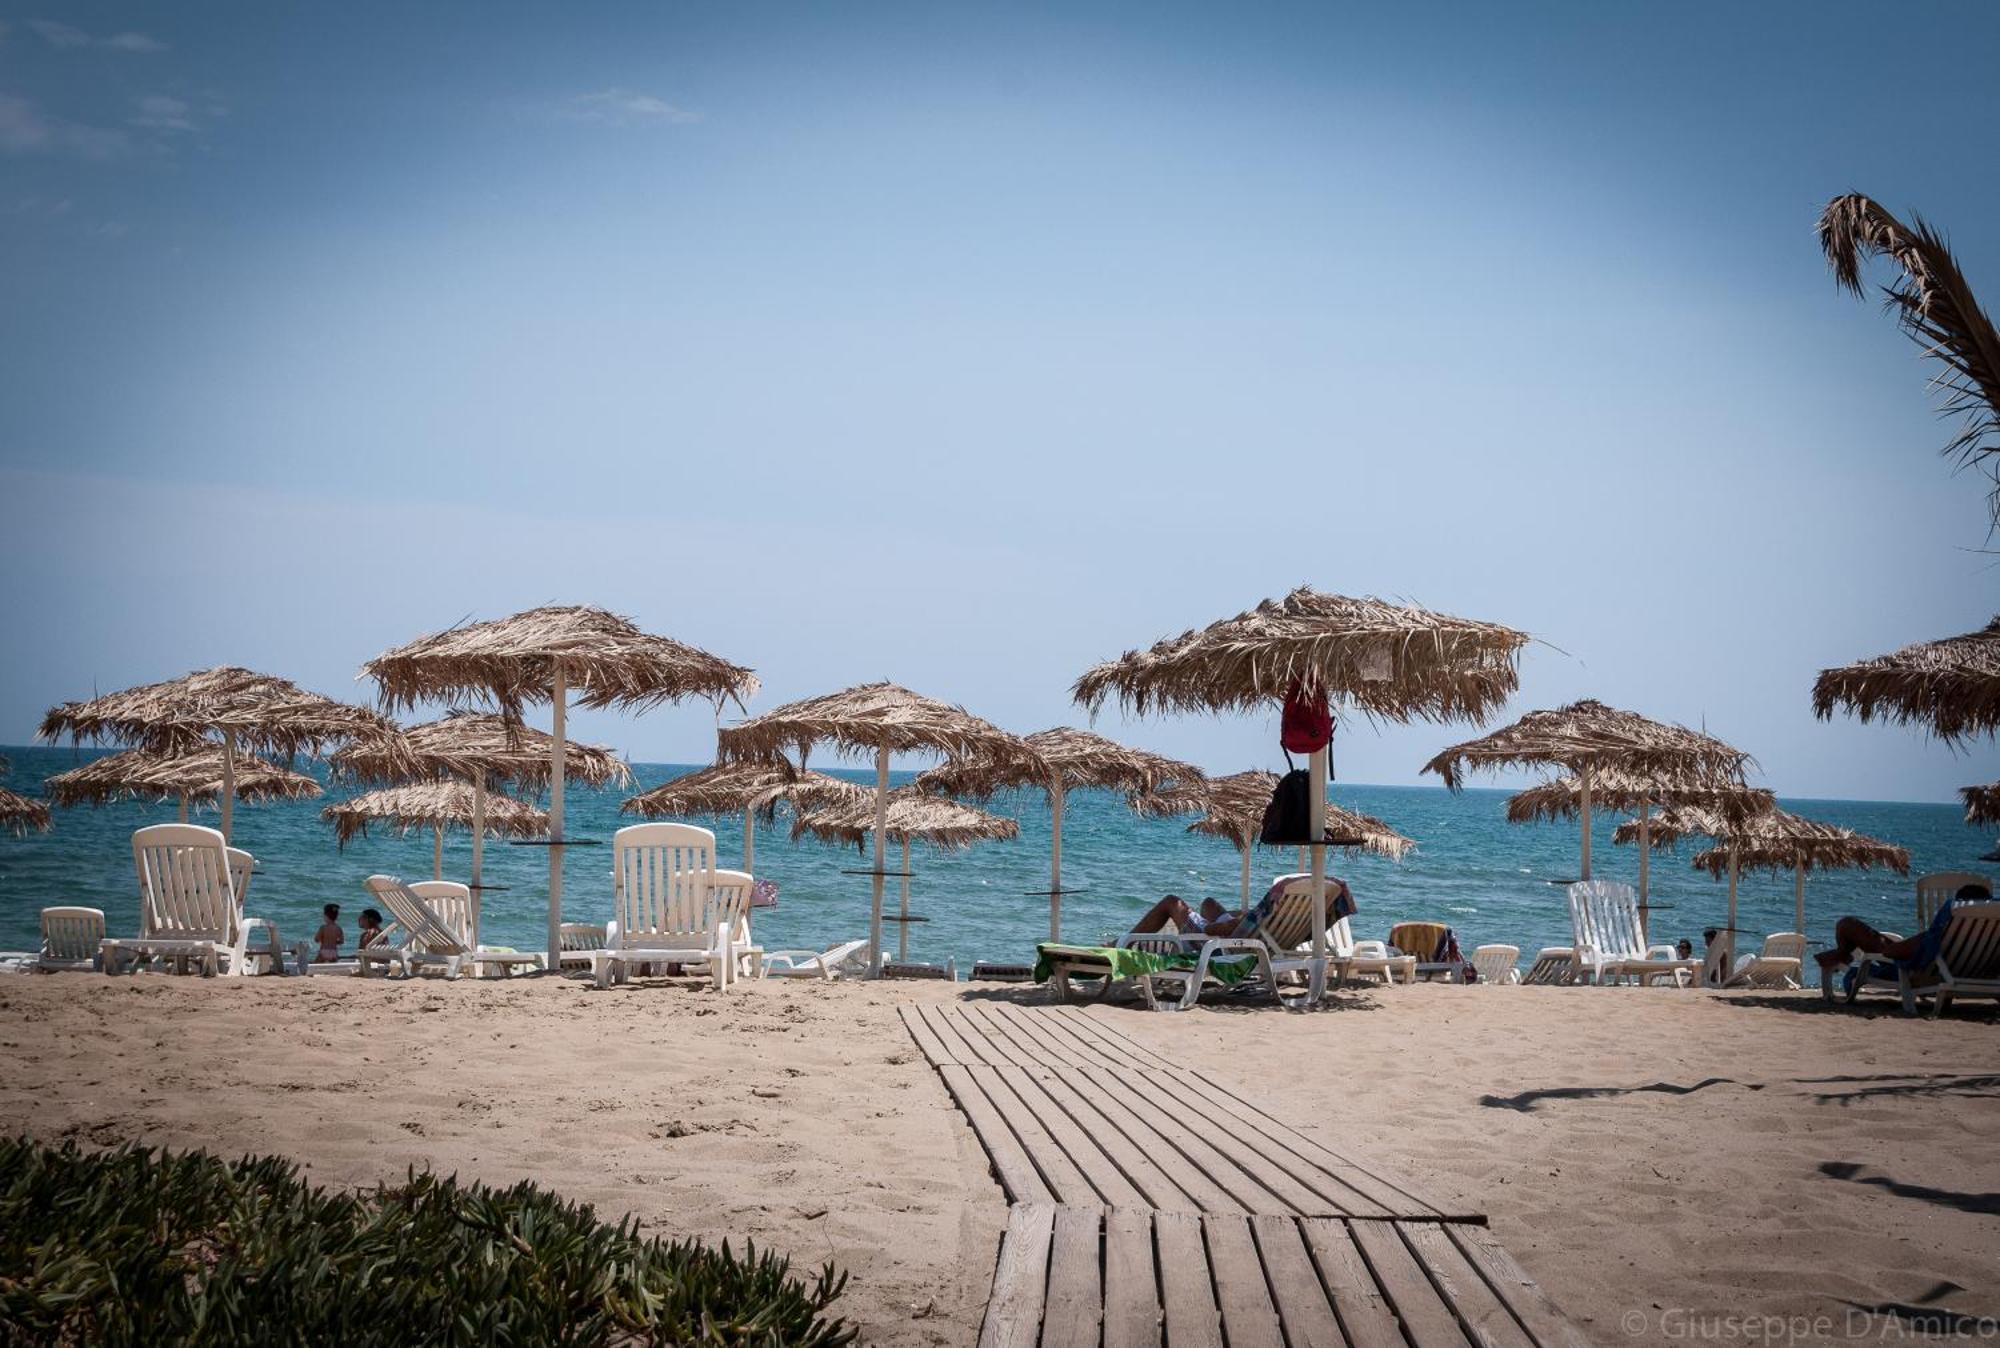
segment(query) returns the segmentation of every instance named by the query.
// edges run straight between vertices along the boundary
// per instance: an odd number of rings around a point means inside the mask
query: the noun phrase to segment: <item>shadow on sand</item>
[[[1818,1166],[1820,1173],[1830,1178],[1876,1187],[1894,1195],[1978,1215],[2000,1216],[2000,1192],[1981,1193],[1958,1191],[1908,1183],[1879,1174],[1865,1173],[1869,1168],[1858,1163],[1827,1161]]]

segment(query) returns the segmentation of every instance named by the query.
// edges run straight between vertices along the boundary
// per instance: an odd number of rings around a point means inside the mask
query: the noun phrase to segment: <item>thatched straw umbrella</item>
[[[24,836],[28,831],[48,832],[52,826],[52,818],[48,803],[0,788],[0,827],[5,827],[17,836]]]
[[[1422,769],[1439,775],[1453,792],[1462,789],[1466,767],[1491,769],[1529,765],[1554,765],[1575,774],[1579,780],[1579,813],[1581,820],[1581,879],[1591,879],[1591,815],[1596,775],[1613,768],[1634,776],[1678,776],[1740,782],[1748,755],[1710,736],[1588,699],[1554,709],[1530,712],[1514,724],[1476,740],[1445,748]]]
[[[109,755],[50,777],[46,785],[53,803],[64,808],[106,804],[131,798],[148,801],[178,800],[178,819],[186,823],[191,804],[217,800],[222,793],[225,757],[220,745],[206,744],[186,754],[165,754],[136,749]],[[247,802],[311,799],[322,794],[316,779],[247,753],[234,758],[234,798]]]
[[[880,974],[890,753],[930,752],[954,759],[989,754],[1000,758],[1023,752],[1018,739],[959,707],[931,699],[884,681],[790,703],[718,732],[718,756],[725,762],[757,761],[772,762],[791,755],[802,768],[812,747],[824,741],[837,752],[851,754],[873,751],[876,759],[874,846],[871,890],[870,977]]]
[[[878,822],[886,824],[879,835],[902,844],[898,921],[898,961],[907,960],[912,840],[924,841],[939,851],[958,851],[980,841],[1015,839],[1019,831],[1017,821],[906,787],[889,793],[885,811],[879,817],[873,800],[866,791],[844,801],[824,801],[817,806],[798,810],[791,829],[794,841],[808,833],[824,841],[862,846],[871,834],[877,834]]]
[[[1813,707],[1818,718],[1829,719],[1837,706],[1850,712],[1865,723],[1878,717],[1899,724],[1920,723],[1941,739],[1952,743],[2000,731],[2000,616],[1978,631],[1944,639],[1912,644],[1889,654],[1821,672],[1813,685]]]
[[[742,815],[742,870],[754,874],[755,819],[760,815],[770,823],[780,800],[790,802],[797,808],[868,800],[869,792],[857,785],[817,771],[800,769],[783,759],[775,762],[744,762],[716,764],[684,774],[622,803],[621,812],[653,819]]]
[[[191,754],[217,735],[221,740],[220,826],[226,840],[232,831],[236,752],[265,752],[290,757],[302,751],[317,754],[328,745],[388,734],[392,726],[377,713],[302,690],[290,681],[235,667],[218,667],[171,680],[58,706],[48,712],[39,729],[40,738],[52,742],[67,734],[73,742],[118,740],[167,755]]]
[[[1968,825],[1985,826],[2000,824],[2000,783],[1960,788],[1960,795],[1965,807],[1965,820]]]
[[[1074,686],[1074,698],[1093,712],[1113,697],[1132,711],[1255,710],[1281,704],[1294,690],[1343,704],[1386,721],[1485,719],[1517,688],[1516,654],[1529,638],[1514,629],[1371,599],[1355,599],[1301,588],[1278,600],[1087,670]],[[1311,997],[1320,996],[1325,980],[1324,845],[1329,745],[1314,752],[1310,766],[1315,971]]]
[[[1157,792],[1176,786],[1197,786],[1205,780],[1200,770],[1187,763],[1121,745],[1100,735],[1068,727],[1056,727],[1022,737],[1030,757],[1016,753],[1001,757],[986,755],[941,765],[916,778],[919,790],[986,800],[1002,789],[1035,786],[1043,789],[1051,812],[1050,940],[1061,941],[1062,874],[1062,834],[1067,792],[1082,787],[1108,788],[1134,795]]]
[[[392,741],[378,739],[356,743],[333,754],[328,763],[337,776],[366,783],[392,785],[414,780],[455,780],[470,783],[472,793],[470,879],[472,932],[476,942],[482,908],[486,800],[490,789],[509,782],[528,790],[542,790],[548,785],[553,745],[550,735],[496,714],[453,711],[440,718],[399,732]],[[594,786],[631,783],[631,769],[608,747],[573,743],[565,746],[563,760],[566,779]]]
[[[1241,864],[1239,907],[1248,908],[1251,890],[1251,848],[1258,842],[1266,807],[1280,779],[1277,773],[1264,770],[1252,770],[1206,780],[1202,783],[1133,797],[1131,806],[1145,818],[1197,813],[1201,816],[1186,826],[1188,832],[1228,838],[1239,849]],[[1325,833],[1331,845],[1342,846],[1347,852],[1363,851],[1397,860],[1417,844],[1376,818],[1327,803]]]
[[[475,803],[473,787],[463,782],[444,780],[380,789],[323,807],[321,817],[335,825],[338,844],[343,847],[355,837],[365,835],[369,821],[387,821],[403,833],[429,827],[434,833],[433,879],[442,879],[443,836],[448,827],[474,828]],[[477,805],[480,832],[498,837],[534,838],[542,835],[549,825],[547,813],[504,793],[490,792]]]
[[[1738,875],[1742,868],[1795,871],[1795,929],[1805,931],[1804,878],[1808,869],[1887,867],[1907,874],[1908,850],[1832,824],[1811,820],[1778,808],[1734,819],[1719,811],[1691,806],[1678,806],[1663,810],[1651,828],[1650,846],[1669,847],[1684,836],[1697,835],[1713,838],[1722,845],[1695,855],[1693,865],[1714,877],[1729,876],[1728,929],[1733,933],[1737,919]],[[1641,833],[1628,821],[1614,833],[1614,842],[1639,842]]]
[[[642,632],[629,619],[589,606],[554,606],[528,610],[502,619],[466,624],[418,639],[367,662],[362,671],[377,681],[382,702],[389,707],[412,707],[425,700],[475,695],[496,704],[509,723],[519,723],[524,704],[548,701],[552,708],[549,775],[549,902],[547,932],[549,969],[560,969],[562,872],[567,705],[573,691],[582,707],[644,709],[694,696],[742,702],[756,692],[757,680],[750,670],[683,643]]]
[[[1612,767],[1592,772],[1587,792],[1582,776],[1556,777],[1515,794],[1507,802],[1507,818],[1510,824],[1575,819],[1590,804],[1636,815],[1637,836],[1643,839],[1647,836],[1654,806],[1691,806],[1710,810],[1732,820],[1774,809],[1775,793],[1730,779],[1668,774],[1637,774]],[[1649,880],[1650,846],[1642,846],[1639,853],[1639,911],[1642,936],[1650,923]]]

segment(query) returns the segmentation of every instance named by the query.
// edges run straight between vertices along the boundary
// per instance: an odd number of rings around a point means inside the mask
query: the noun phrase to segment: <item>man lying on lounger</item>
[[[1956,902],[1990,902],[1992,895],[1987,886],[1969,883],[1960,887],[1951,900],[1941,905],[1925,932],[1913,937],[1892,939],[1856,916],[1844,916],[1836,923],[1834,948],[1818,953],[1815,958],[1824,970],[1834,970],[1849,964],[1856,953],[1863,953],[1904,964],[1922,961],[1938,949]]]
[[[1171,921],[1179,933],[1225,937],[1236,933],[1250,912],[1267,916],[1282,891],[1293,877],[1280,878],[1256,905],[1245,911],[1227,910],[1215,898],[1205,898],[1198,908],[1192,908],[1180,897],[1170,894],[1155,903],[1130,929],[1133,933],[1158,933]],[[1330,920],[1335,921],[1356,911],[1353,897],[1345,881],[1329,875],[1326,879]]]

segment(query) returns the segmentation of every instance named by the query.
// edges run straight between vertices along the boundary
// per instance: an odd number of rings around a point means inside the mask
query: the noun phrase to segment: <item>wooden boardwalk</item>
[[[994,1348],[1126,1348],[1130,1345],[1398,1348],[1550,1348],[1587,1342],[1485,1232],[1483,1215],[1453,1212],[1293,1131],[1191,1067],[1168,1060],[1077,1008],[964,1004],[902,1007],[904,1022],[972,1124],[1012,1205],[981,1340]]]

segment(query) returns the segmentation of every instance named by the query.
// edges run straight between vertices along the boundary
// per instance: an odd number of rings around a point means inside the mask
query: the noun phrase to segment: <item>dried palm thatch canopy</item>
[[[385,735],[392,726],[375,712],[308,692],[285,679],[228,666],[191,673],[183,677],[55,707],[46,714],[38,734],[51,743],[66,735],[74,741],[118,741],[173,756],[196,751],[214,735],[222,739],[221,832],[230,835],[233,815],[234,756],[240,749],[290,756],[302,752],[318,753],[331,743]]]
[[[52,816],[47,803],[0,788],[0,825],[18,836],[24,836],[28,831],[48,832],[52,826]]]
[[[1742,868],[1795,871],[1795,916],[1798,931],[1804,932],[1804,877],[1807,870],[1884,867],[1907,874],[1909,860],[1907,850],[1836,825],[1811,820],[1779,808],[1733,821],[1715,810],[1683,805],[1665,810],[1652,824],[1651,846],[1666,847],[1687,836],[1708,836],[1721,845],[1695,855],[1693,865],[1717,878],[1726,874],[1730,880],[1728,926],[1735,928],[1737,875]],[[1614,842],[1638,842],[1640,834],[1630,821],[1615,831]]]
[[[170,755],[137,749],[109,755],[48,778],[47,788],[54,803],[65,808],[134,799],[150,801],[179,800],[183,821],[190,804],[217,800],[223,787],[223,754],[220,746],[204,746],[186,754]],[[235,797],[248,802],[313,799],[322,793],[319,782],[310,776],[281,767],[254,755],[243,754],[233,764]]]
[[[1592,773],[1591,790],[1593,806],[1633,813],[1656,807],[1691,806],[1708,809],[1727,819],[1737,819],[1774,809],[1775,795],[1769,789],[1752,787],[1724,778],[1666,775],[1639,775],[1615,769],[1601,769]],[[1579,776],[1554,777],[1509,797],[1506,813],[1511,824],[1575,819],[1581,810],[1582,784]]]
[[[438,781],[375,790],[323,807],[322,818],[334,824],[338,843],[342,848],[355,837],[365,835],[370,821],[385,821],[404,834],[420,828],[430,828],[434,835],[434,878],[442,878],[442,838],[447,828],[471,827],[476,813],[472,786],[459,781]],[[493,793],[480,803],[485,835],[531,838],[540,836],[547,827],[547,815],[529,804],[505,794]]]
[[[1082,787],[1114,789],[1134,795],[1199,784],[1205,779],[1200,770],[1187,763],[1121,745],[1097,734],[1068,727],[1058,727],[1028,735],[1021,742],[1026,751],[1000,755],[984,754],[944,764],[917,777],[917,789],[940,794],[988,799],[1001,789],[1041,786],[1051,809],[1050,940],[1061,941],[1062,873],[1062,835],[1067,791]]]
[[[863,787],[820,772],[795,768],[788,760],[717,764],[681,775],[652,790],[630,798],[621,805],[621,812],[657,819],[743,814],[742,870],[754,873],[755,817],[771,822],[781,799],[800,809],[868,801],[871,794]]]
[[[355,742],[329,755],[329,766],[338,777],[370,783],[395,783],[410,779],[451,777],[470,782],[482,775],[489,782],[508,782],[529,790],[545,789],[549,781],[552,735],[496,714],[454,710],[436,720],[401,730],[391,737]],[[568,780],[594,786],[629,785],[632,780],[630,769],[609,747],[573,742],[565,744],[564,769]]]
[[[718,732],[718,757],[721,762],[775,761],[791,755],[802,768],[812,748],[823,741],[839,753],[852,754],[873,750],[876,758],[874,860],[871,884],[870,976],[879,975],[881,956],[881,916],[884,887],[889,764],[891,752],[930,752],[953,758],[983,755],[1003,759],[1026,754],[1020,740],[959,707],[928,698],[886,681],[789,703]]]
[[[549,778],[549,847],[548,968],[560,969],[566,732],[565,717],[572,692],[584,707],[643,709],[693,696],[744,703],[759,687],[752,671],[684,643],[643,632],[628,619],[591,606],[552,606],[529,610],[501,619],[465,624],[418,639],[370,660],[362,671],[377,681],[382,702],[389,707],[409,707],[428,699],[476,696],[494,703],[509,722],[519,723],[525,703],[549,702],[552,708]]]
[[[1294,687],[1317,691],[1387,721],[1481,719],[1499,707],[1518,686],[1516,655],[1528,636],[1500,625],[1457,618],[1414,606],[1323,593],[1301,587],[1284,598],[1090,668],[1073,685],[1074,700],[1094,712],[1112,697],[1136,713],[1259,709],[1283,700]]]
[[[1240,902],[1247,907],[1250,898],[1251,846],[1259,841],[1265,810],[1280,779],[1276,772],[1252,770],[1207,780],[1204,784],[1135,797],[1132,807],[1144,817],[1200,813],[1187,827],[1188,832],[1228,838],[1241,853]],[[1326,807],[1325,835],[1349,853],[1359,850],[1399,861],[1416,843],[1375,817],[1348,810],[1329,802]]]
[[[1438,774],[1452,791],[1461,790],[1466,767],[1490,769],[1529,765],[1556,765],[1579,775],[1578,810],[1582,824],[1580,854],[1581,877],[1591,879],[1591,813],[1596,773],[1613,768],[1633,777],[1704,778],[1739,784],[1750,756],[1710,736],[1587,699],[1558,708],[1531,712],[1513,724],[1481,738],[1446,748],[1425,765],[1424,771]]]
[[[1849,711],[1865,723],[1877,717],[1898,724],[1918,723],[1950,743],[2000,731],[2000,616],[1980,630],[1960,636],[1908,645],[1890,654],[1822,671],[1813,685],[1813,707],[1818,718],[1829,719],[1837,707]]]
[[[2000,824],[2000,783],[1961,788],[1960,794],[1965,806],[1965,817],[1967,824],[1977,826]]]

